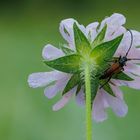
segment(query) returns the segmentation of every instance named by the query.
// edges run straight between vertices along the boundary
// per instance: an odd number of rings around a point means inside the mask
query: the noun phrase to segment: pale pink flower
[[[84,26],[79,24],[76,20],[72,19],[73,18],[63,20],[60,24],[60,32],[64,39],[67,41],[69,48],[76,52],[74,38],[73,26],[74,22],[76,22],[78,26],[88,39],[91,44],[98,34],[107,23],[107,29],[105,37],[104,42],[111,40],[117,37],[122,34],[124,34],[123,40],[119,46],[119,47],[114,56],[115,57],[124,56],[127,51],[129,46],[130,46],[131,37],[129,32],[122,26],[125,24],[126,20],[124,16],[116,13],[106,18],[100,24],[97,22],[92,23],[85,27]],[[100,122],[106,119],[107,119],[107,117],[106,108],[110,107],[116,115],[120,117],[124,117],[127,114],[128,108],[124,100],[123,99],[123,95],[119,87],[123,85],[137,89],[140,89],[140,84],[139,86],[140,80],[140,66],[136,64],[140,62],[138,61],[131,61],[127,62],[127,66],[124,67],[124,72],[135,80],[131,81],[122,81],[124,80],[111,79],[111,82],[115,84],[113,85],[109,83],[116,97],[113,96],[108,93],[103,89],[99,89],[93,102],[93,108],[92,106],[93,112],[93,119],[98,122]],[[45,87],[44,94],[49,98],[53,98],[59,91],[62,92],[66,85],[68,81],[72,75],[54,70],[55,71],[47,72],[34,73],[29,76],[28,81],[30,87],[36,88],[41,87]],[[55,47],[50,44],[49,44],[44,47],[42,54],[43,58],[47,60],[52,60],[61,57],[65,55],[62,50]],[[140,58],[140,49],[136,47],[140,46],[140,33],[132,30],[134,41],[133,39],[133,44],[131,49],[128,55],[128,58]],[[65,106],[64,105],[68,103],[68,102],[75,93],[77,88],[77,86],[61,97],[63,98],[53,106],[53,110],[57,111],[58,110]],[[83,86],[77,95],[76,93],[76,101],[78,104],[83,106],[85,103],[85,97],[84,88]],[[53,85],[49,85],[53,82],[55,82],[55,84]]]

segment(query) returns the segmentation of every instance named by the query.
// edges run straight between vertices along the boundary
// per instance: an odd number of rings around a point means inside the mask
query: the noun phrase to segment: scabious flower
[[[54,97],[57,93],[61,92],[63,96],[53,107],[53,110],[56,111],[60,109],[65,106],[74,94],[76,95],[76,102],[80,105],[85,105],[85,88],[83,80],[84,76],[82,72],[85,63],[91,64],[91,71],[92,75],[91,79],[96,79],[91,82],[91,86],[93,91],[92,96],[92,116],[95,121],[100,122],[108,118],[105,109],[109,107],[114,111],[117,116],[122,117],[126,115],[128,108],[123,98],[122,92],[118,87],[123,85],[137,89],[140,89],[139,83],[140,81],[140,66],[138,65],[139,61],[135,60],[128,61],[125,67],[123,72],[114,76],[104,87],[100,89],[98,85],[103,83],[105,80],[99,80],[95,77],[108,67],[104,59],[111,59],[114,57],[125,56],[131,42],[131,36],[130,34],[123,25],[125,24],[126,20],[124,16],[116,13],[106,18],[100,23],[94,22],[85,27],[72,18],[63,20],[60,24],[60,32],[63,37],[67,42],[67,44],[58,48],[57,48],[50,44],[46,45],[43,50],[42,55],[44,59],[46,64],[54,69],[49,72],[40,72],[29,75],[28,82],[31,88],[45,87],[44,93],[49,99]],[[127,58],[140,58],[140,49],[136,47],[140,46],[140,33],[132,30],[133,38],[134,38],[132,46]]]

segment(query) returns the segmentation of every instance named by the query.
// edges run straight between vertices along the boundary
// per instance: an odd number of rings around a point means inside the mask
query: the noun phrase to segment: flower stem
[[[90,67],[88,64],[85,69],[85,83],[86,97],[86,140],[92,140],[92,126],[91,111],[91,82],[90,71]]]

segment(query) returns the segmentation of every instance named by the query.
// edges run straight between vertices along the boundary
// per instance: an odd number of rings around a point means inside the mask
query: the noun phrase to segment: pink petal
[[[140,78],[138,78],[133,81],[123,81],[123,85],[128,86],[128,87],[136,89],[140,89]]]
[[[106,94],[105,92],[104,97],[108,103],[109,105],[117,116],[122,117],[123,117],[127,114],[128,110],[128,108],[125,102],[123,102],[125,101],[119,98],[115,97],[114,97],[111,95],[107,93]]]
[[[140,59],[140,48],[133,48],[135,47],[131,48],[128,54],[128,58],[132,59],[137,58],[135,59]],[[131,62],[140,63],[140,60],[131,60]]]
[[[139,75],[140,77],[140,65],[133,64],[132,62],[128,62],[124,69],[125,69],[126,72],[128,72],[132,73],[136,75]]]
[[[114,92],[116,96],[117,97],[114,97],[102,89],[98,91],[98,92],[93,103],[93,113],[92,111],[93,119],[97,122],[101,122],[105,120],[106,118],[107,120],[107,114],[105,110],[106,108],[111,107],[113,111],[114,111],[116,115],[120,117],[124,117],[127,114],[128,108],[123,99],[122,94],[122,93],[119,88],[113,85],[111,85],[111,87]]]
[[[53,60],[51,59],[56,59],[60,57],[64,56],[64,53],[59,49],[50,44],[47,45],[43,48],[42,55],[44,59]]]
[[[45,88],[44,92],[45,96],[46,96],[50,99],[54,97],[56,94],[64,89],[70,77],[69,75],[66,75],[60,79],[58,81],[57,80],[55,84]]]
[[[116,96],[117,97],[121,99],[123,99],[123,93],[122,92],[118,86],[113,86],[115,85],[110,84],[111,87],[113,92]]]
[[[132,29],[133,39],[133,46],[136,47],[140,46],[140,32],[133,30]]]
[[[117,86],[128,86],[128,81],[120,80],[115,79],[111,79],[112,82]]]
[[[106,41],[108,41],[112,40],[121,35],[125,33],[126,31],[126,29],[122,26],[121,26],[111,35],[110,36],[106,35]]]
[[[124,56],[125,56],[130,46],[131,42],[131,36],[130,32],[127,31],[124,35],[122,40],[115,54],[115,57]]]
[[[73,26],[74,22],[76,22],[76,20],[71,18],[63,20],[62,20],[60,24],[60,29],[59,27],[60,31],[60,32],[64,39],[69,43],[74,45],[74,41]]]
[[[115,32],[119,32],[116,34],[121,34],[122,32],[122,28],[121,27],[124,23],[125,25],[126,20],[124,16],[120,14],[116,13],[111,16],[106,18],[102,21],[100,29],[102,29],[105,25],[106,23],[108,28],[107,27],[106,40],[108,40],[112,39]]]
[[[123,15],[118,13],[115,13],[111,15],[111,16],[104,19],[101,24],[102,27],[106,24],[117,27],[124,25],[126,21],[126,19]],[[113,29],[114,31],[114,28]]]
[[[140,33],[136,31],[131,30],[131,31],[133,35],[133,41],[132,46],[128,54],[128,58],[140,58],[140,50],[139,48],[135,48],[140,45]],[[131,39],[131,35],[129,31],[128,31],[124,34],[123,41],[122,39],[120,46],[119,44],[119,49],[118,47],[116,54],[115,52],[115,56],[121,56],[119,55],[124,56],[125,56],[130,46],[132,38]]]
[[[80,91],[76,96],[76,101],[79,106],[84,106],[85,104],[85,96],[83,88],[82,87]]]
[[[81,31],[86,35],[86,30],[84,26],[79,24],[75,19],[69,18],[70,19],[66,19],[62,21],[61,21],[59,29],[61,34],[63,37],[68,43],[70,47],[74,50],[75,50],[75,46],[74,35],[73,28],[73,24],[76,23]]]
[[[66,74],[58,71],[52,71],[50,72],[44,72],[32,73],[30,76],[29,74],[28,81],[29,86],[33,88],[42,87],[47,85],[54,81],[55,81],[61,78],[61,76],[65,75]]]
[[[69,92],[64,95],[63,95],[62,99],[57,102],[53,107],[53,111],[57,111],[64,107],[68,102],[71,98],[74,93],[76,92],[76,88],[73,88],[73,89],[69,91]]]
[[[136,76],[130,73],[126,72],[125,73],[133,79],[135,80],[131,81],[126,81],[120,80],[112,79],[113,83],[114,83],[118,86],[127,86],[131,88],[138,89],[140,89],[140,77],[138,76]]]
[[[97,35],[97,28],[99,24],[98,22],[94,22],[90,24],[86,27],[86,32],[87,36],[92,43],[94,39],[95,39]],[[89,38],[89,36],[90,36],[90,37]]]
[[[104,94],[101,90],[97,93],[97,94],[94,100],[93,105],[92,115],[94,120],[97,122],[101,122],[107,119],[107,113],[105,112],[104,99],[103,93]]]

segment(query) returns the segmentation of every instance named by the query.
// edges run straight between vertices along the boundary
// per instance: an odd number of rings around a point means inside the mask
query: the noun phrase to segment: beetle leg
[[[112,74],[105,83],[101,85],[99,89],[103,88],[110,80],[112,78]]]
[[[109,81],[112,85],[116,86],[116,84],[111,81]]]
[[[119,60],[121,60],[122,56],[121,57],[120,55]]]

